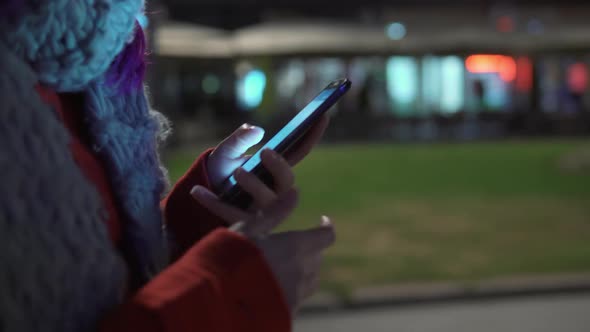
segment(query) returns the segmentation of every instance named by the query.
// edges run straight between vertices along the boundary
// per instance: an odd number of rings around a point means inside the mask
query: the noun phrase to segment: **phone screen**
[[[302,110],[286,125],[249,159],[242,165],[243,169],[248,172],[252,171],[255,167],[261,163],[261,152],[265,149],[270,149],[275,150],[280,143],[294,131],[335,92],[336,92],[337,88],[328,88],[324,90],[315,98]],[[230,186],[236,185],[235,177],[231,175],[228,180]]]

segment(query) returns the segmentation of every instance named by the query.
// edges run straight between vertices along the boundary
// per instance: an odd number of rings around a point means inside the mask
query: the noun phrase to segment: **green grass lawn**
[[[590,168],[574,171],[563,170],[559,162],[567,155],[583,155],[590,147],[590,142],[578,141],[522,141],[491,143],[418,145],[336,145],[319,147],[296,168],[297,184],[301,192],[301,205],[284,228],[297,229],[316,224],[323,213],[333,218],[337,231],[337,244],[327,252],[323,289],[344,294],[357,287],[405,282],[453,280],[468,282],[494,277],[528,274],[542,274],[590,271]],[[170,154],[166,159],[173,179],[178,178],[195,156],[179,152]]]

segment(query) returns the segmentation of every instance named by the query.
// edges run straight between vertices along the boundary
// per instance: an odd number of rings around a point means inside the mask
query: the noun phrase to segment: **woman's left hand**
[[[272,176],[274,184],[272,188],[265,184],[253,174],[246,172],[239,168],[249,157],[245,155],[247,150],[261,141],[265,133],[262,128],[244,124],[218,145],[208,158],[207,165],[210,180],[214,188],[220,189],[227,178],[233,173],[239,185],[253,197],[255,208],[260,209],[265,207],[277,199],[277,196],[286,192],[294,186],[294,175],[291,168],[307,156],[323,135],[329,123],[329,119],[325,114],[306,134],[292,151],[284,157],[271,150],[264,150],[261,155],[262,163]]]

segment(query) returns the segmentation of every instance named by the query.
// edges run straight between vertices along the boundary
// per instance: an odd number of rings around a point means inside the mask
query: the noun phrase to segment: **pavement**
[[[402,305],[357,307],[353,309],[303,313],[295,322],[295,332],[324,332],[328,331],[349,332],[428,332],[432,331],[443,332],[530,332],[590,332],[590,291],[579,291],[581,292],[545,293],[535,295],[477,298],[448,301],[423,302]]]
[[[576,274],[537,275],[526,275],[489,279],[475,282],[466,283],[456,282],[420,283],[394,284],[395,285],[360,288],[355,290],[345,298],[338,297],[328,293],[319,293],[315,295],[305,303],[301,313],[315,313],[330,312],[342,310],[375,308],[385,306],[403,306],[422,303],[433,303],[437,302],[448,303],[453,301],[470,300],[479,300],[536,295],[544,295],[564,293],[570,294],[584,292],[590,293],[590,273],[578,273]]]

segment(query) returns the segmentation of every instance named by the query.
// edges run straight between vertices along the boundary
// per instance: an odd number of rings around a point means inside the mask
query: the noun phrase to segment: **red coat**
[[[123,304],[106,315],[100,327],[101,332],[128,331],[139,331],[143,332],[226,331],[278,332],[291,330],[291,317],[280,287],[258,248],[245,238],[225,229],[223,221],[210,213],[190,196],[189,191],[197,183],[209,187],[206,163],[210,150],[202,154],[162,202],[167,229],[171,232],[178,247],[175,251],[175,261],[135,294],[130,294]],[[120,246],[122,217],[117,210],[117,205],[104,168],[87,144],[83,122],[80,116],[81,95],[59,95],[48,89],[38,87],[38,91],[45,102],[51,105],[72,135],[71,150],[74,159],[90,182],[95,185],[109,214],[106,226],[115,246]]]

